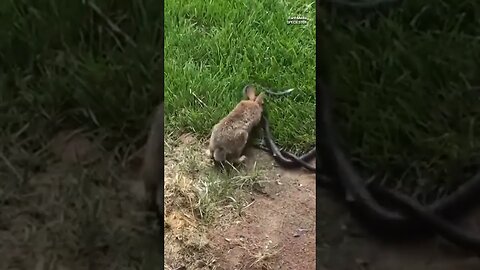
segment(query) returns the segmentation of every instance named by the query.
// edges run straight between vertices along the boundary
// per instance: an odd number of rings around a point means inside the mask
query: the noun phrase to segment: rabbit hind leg
[[[243,152],[248,139],[248,132],[246,131],[238,131],[236,135],[239,147],[236,150],[236,151],[232,153],[232,162],[237,163],[242,163],[246,160],[246,156],[242,154]]]

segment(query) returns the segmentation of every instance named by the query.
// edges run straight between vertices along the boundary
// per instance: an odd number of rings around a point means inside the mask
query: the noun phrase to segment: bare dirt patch
[[[288,171],[277,168],[272,158],[260,151],[251,150],[247,152],[247,162],[244,167],[223,172],[215,168],[205,153],[206,145],[197,141],[187,134],[175,141],[170,141],[166,156],[165,213],[166,229],[165,244],[166,249],[165,258],[167,269],[176,269],[180,267],[187,269],[301,269],[315,269],[315,176],[302,170]]]
[[[264,153],[259,151],[250,151],[250,162],[255,160],[259,166],[270,167],[264,176],[271,180],[264,185],[261,191],[253,195],[249,207],[244,210],[241,216],[229,224],[220,224],[208,232],[214,248],[214,252],[217,256],[220,268],[227,269],[315,269],[315,175],[301,170],[288,171],[272,166],[273,160]]]
[[[196,264],[189,264],[185,269],[285,269],[360,270],[467,270],[480,269],[480,259],[438,239],[395,243],[381,241],[363,230],[351,216],[348,210],[330,190],[316,189],[315,176],[301,170],[287,171],[275,166],[271,157],[260,151],[250,151],[245,173],[256,167],[260,172],[261,178],[247,188],[237,187],[242,203],[239,209],[232,207],[232,201],[227,200],[218,205],[213,222],[206,224],[199,222],[194,226],[205,241],[201,249],[197,248],[189,251],[192,256],[197,256]],[[478,228],[480,214],[475,214],[467,220],[468,228]],[[194,175],[197,181],[202,173],[198,171]],[[315,251],[315,238],[319,243],[319,248]],[[176,249],[177,256],[185,250]],[[202,262],[201,257],[208,258],[208,262]],[[205,146],[197,145],[199,152]],[[319,234],[314,233],[317,225]],[[316,222],[316,215],[316,209],[319,216]],[[228,177],[221,181],[229,181]]]

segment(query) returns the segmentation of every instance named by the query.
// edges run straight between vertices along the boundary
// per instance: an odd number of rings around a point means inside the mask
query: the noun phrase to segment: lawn
[[[0,5],[0,118],[2,125],[2,146],[11,144],[13,137],[9,136],[20,130],[28,122],[30,126],[22,133],[36,136],[31,142],[30,148],[38,147],[47,139],[61,128],[83,126],[93,129],[99,129],[109,142],[108,148],[116,148],[126,141],[140,143],[146,126],[145,120],[151,113],[153,106],[158,103],[160,94],[160,61],[161,22],[157,12],[160,7],[156,1],[101,1],[96,6],[100,9],[100,13],[82,1],[69,1],[41,0],[32,2],[26,1],[3,1]],[[120,28],[121,33],[111,27],[107,21],[111,21]]]
[[[434,196],[440,196],[463,181],[477,169],[480,161],[480,141],[478,137],[480,126],[477,121],[480,115],[479,69],[480,61],[480,2],[463,0],[421,1],[407,0],[399,7],[394,7],[382,14],[369,11],[362,15],[338,9],[336,13],[324,13],[323,21],[331,30],[330,48],[336,48],[331,67],[335,74],[335,83],[337,100],[336,113],[341,131],[358,167],[368,176],[374,175],[378,181],[384,181],[386,185],[402,188],[409,193],[420,191],[430,191]]]
[[[167,0],[165,4],[165,98],[166,132],[177,134],[192,132],[202,138],[207,138],[212,127],[236,105],[242,97],[241,91],[246,84],[254,83],[260,91],[266,87],[275,91],[296,88],[290,95],[282,97],[268,97],[266,101],[274,134],[280,145],[290,150],[303,151],[315,144],[315,1],[276,1],[272,0],[239,2],[235,1],[179,1]],[[310,21],[305,25],[289,25],[286,20],[293,16],[305,16]]]

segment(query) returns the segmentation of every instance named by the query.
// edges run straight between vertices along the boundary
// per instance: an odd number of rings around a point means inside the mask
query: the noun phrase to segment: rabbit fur
[[[263,110],[264,92],[256,96],[255,91],[256,91],[255,87],[251,85],[247,85],[244,89],[244,93],[246,100],[242,100],[227,116],[222,119],[213,127],[207,152],[216,162],[222,162],[227,160],[235,163],[242,162],[246,159],[242,154],[248,140],[249,134],[254,127],[260,123]]]

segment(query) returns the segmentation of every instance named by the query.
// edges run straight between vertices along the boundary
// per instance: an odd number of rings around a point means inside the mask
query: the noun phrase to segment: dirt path
[[[310,270],[315,268],[315,175],[302,170],[288,171],[281,169],[270,170],[268,178],[276,180],[265,184],[260,193],[254,194],[248,207],[237,221],[224,227],[220,226],[210,231],[209,235],[217,257],[219,265],[222,269],[301,269]],[[273,160],[262,153],[257,151],[252,151],[249,156],[252,167],[252,155],[259,166],[272,166]]]

